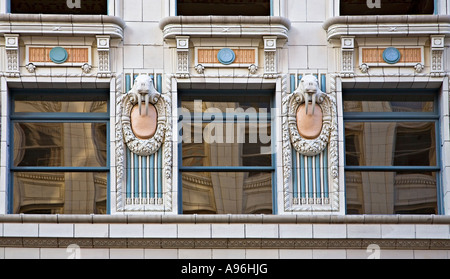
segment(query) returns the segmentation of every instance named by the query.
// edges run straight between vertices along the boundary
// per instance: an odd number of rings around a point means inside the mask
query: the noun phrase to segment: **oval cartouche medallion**
[[[148,104],[148,114],[146,114],[145,103],[141,103],[141,114],[139,111],[139,104],[137,104],[132,108],[130,117],[131,121],[131,128],[136,137],[143,140],[150,139],[155,134],[157,127],[157,113],[156,108],[152,104]]]
[[[317,138],[320,134],[322,130],[323,120],[323,115],[322,110],[320,106],[316,104],[314,110],[314,114],[310,104],[308,107],[308,114],[306,114],[305,104],[303,104],[298,107],[296,118],[297,120],[297,128],[299,133],[303,138],[308,139],[313,139]]]

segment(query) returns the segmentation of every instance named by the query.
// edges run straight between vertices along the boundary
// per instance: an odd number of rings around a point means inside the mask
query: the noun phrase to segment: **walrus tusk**
[[[316,100],[316,96],[314,95],[311,96],[312,102],[312,115],[314,115]]]
[[[145,105],[146,115],[148,115],[149,109],[149,96],[147,93],[145,96]]]
[[[140,116],[141,114],[141,105],[142,99],[141,98],[141,94],[137,94],[138,98],[139,113]]]
[[[306,114],[308,114],[308,110],[309,98],[309,94],[306,93],[305,96],[305,108]]]

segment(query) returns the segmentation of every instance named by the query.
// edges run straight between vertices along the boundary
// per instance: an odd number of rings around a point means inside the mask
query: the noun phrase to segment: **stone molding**
[[[81,248],[94,248],[98,249],[117,248],[122,248],[135,249],[139,248],[154,249],[172,249],[170,248],[182,249],[258,249],[262,248],[267,249],[365,249],[370,245],[377,245],[382,249],[392,249],[449,250],[450,248],[450,240],[446,239],[364,239],[357,238],[353,239],[321,239],[299,238],[286,239],[274,238],[220,238],[206,239],[198,238],[194,239],[190,238],[177,238],[173,239],[167,238],[64,238],[32,237],[0,237],[0,247],[17,248],[66,248],[74,244]]]
[[[159,24],[160,29],[163,30],[163,39],[173,39],[177,36],[204,37],[250,37],[275,36],[279,39],[288,39],[288,31],[291,26],[290,22],[287,18],[276,16],[169,16],[161,20]]]
[[[47,14],[0,14],[0,34],[7,34],[11,33],[23,35],[53,36],[55,35],[84,36],[89,34],[94,35],[108,35],[112,38],[117,38],[124,39],[124,34],[125,22],[119,17],[103,15],[69,15],[63,14],[59,15]]]
[[[450,34],[450,15],[444,15],[381,15],[379,16],[338,16],[326,20],[322,26],[327,32],[327,40],[336,39],[345,36],[415,36],[445,35]]]
[[[450,225],[450,215],[298,215],[294,214],[290,215],[248,215],[244,214],[240,215],[223,214],[215,215],[137,215],[129,214],[107,215],[87,215],[41,214],[37,215],[31,214],[5,214],[0,216],[0,223],[18,223],[16,224],[35,223],[72,224],[439,224]]]

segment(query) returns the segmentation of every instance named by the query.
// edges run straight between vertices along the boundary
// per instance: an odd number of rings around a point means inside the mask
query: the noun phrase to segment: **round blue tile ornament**
[[[233,50],[228,48],[223,48],[218,52],[217,57],[219,61],[221,64],[228,65],[234,62],[235,60],[235,54]]]
[[[51,50],[50,51],[49,56],[52,62],[53,61],[55,63],[60,64],[65,62],[68,58],[68,55],[67,50],[61,47],[56,47]]]
[[[391,47],[389,47],[385,49],[382,55],[385,62],[389,64],[394,64],[398,62],[401,58],[401,56],[400,52],[397,48]]]

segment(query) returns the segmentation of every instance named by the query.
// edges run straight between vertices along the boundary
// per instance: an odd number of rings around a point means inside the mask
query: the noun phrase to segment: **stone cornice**
[[[450,35],[450,15],[380,15],[378,16],[339,16],[331,18],[324,22],[323,27],[327,32],[328,39],[336,39],[342,36],[419,36],[442,35]]]
[[[64,223],[75,224],[79,223],[100,224],[450,224],[450,216],[442,215],[230,215],[130,215],[58,215],[9,214],[10,215],[0,215],[0,223]]]
[[[78,15],[62,14],[58,15],[48,14],[0,14],[0,34],[11,34],[9,33],[24,35],[51,36],[59,35],[64,36],[77,36],[100,35],[108,35],[112,38],[118,38],[123,39],[124,34],[125,22],[121,19],[117,17],[104,15]]]
[[[283,39],[288,39],[288,31],[291,25],[290,21],[286,18],[277,16],[171,16],[162,19],[159,24],[160,29],[163,30],[164,39],[172,39],[176,36],[207,37],[250,37],[273,36]]]

